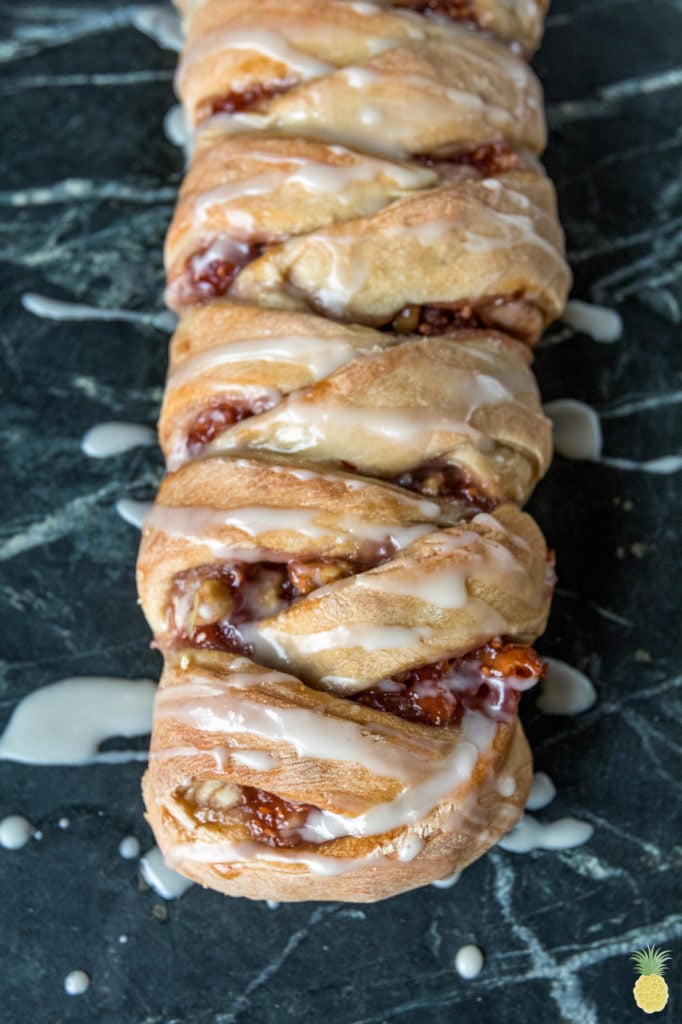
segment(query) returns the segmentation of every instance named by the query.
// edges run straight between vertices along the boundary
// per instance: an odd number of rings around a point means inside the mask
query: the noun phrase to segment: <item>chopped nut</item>
[[[305,596],[317,588],[350,574],[350,564],[342,560],[334,562],[301,562],[293,561],[289,563],[288,568],[289,580],[296,589],[299,596]]]
[[[240,787],[227,783],[225,783],[218,779],[208,779],[196,783],[188,788],[185,794],[185,798],[194,804],[218,807],[222,810],[226,810],[236,805],[240,798]]]

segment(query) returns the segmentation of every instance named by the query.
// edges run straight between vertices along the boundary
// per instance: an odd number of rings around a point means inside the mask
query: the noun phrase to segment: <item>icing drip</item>
[[[556,789],[550,777],[544,772],[539,771],[534,773],[531,789],[526,804],[526,808],[533,811],[543,808],[549,804],[554,798],[556,794]]]
[[[24,293],[21,297],[22,306],[29,312],[39,317],[59,321],[87,321],[94,320],[148,324],[166,333],[172,333],[177,323],[177,317],[167,310],[156,313],[139,312],[117,309],[109,309],[58,300],[34,293]]]
[[[547,656],[548,670],[542,682],[537,704],[540,710],[548,714],[563,715],[572,715],[581,713],[592,707],[596,700],[596,693],[592,682],[581,672],[564,662]]]
[[[156,432],[150,427],[133,423],[111,421],[96,425],[85,434],[81,442],[81,450],[90,457],[99,459],[114,456],[137,447],[150,446],[156,444]]]
[[[72,765],[92,763],[117,763],[147,759],[146,751],[126,750],[99,751],[100,745],[109,738],[143,736],[151,731],[152,709],[156,686],[149,680],[128,680],[105,677],[81,677],[67,679],[50,684],[27,695],[16,707],[0,739],[0,759],[38,765]]]
[[[594,831],[592,825],[574,818],[563,818],[551,823],[541,823],[528,814],[524,814],[520,822],[500,840],[499,846],[506,851],[518,853],[526,853],[536,850],[564,850],[582,845],[590,839]]]
[[[151,502],[146,502],[138,501],[131,499],[123,498],[117,500],[115,507],[116,511],[123,520],[129,524],[139,529],[142,529],[146,518],[153,506]]]
[[[619,340],[622,334],[622,321],[620,315],[614,310],[601,306],[584,302],[579,300],[569,300],[566,305],[564,312],[561,317],[562,321],[577,331],[586,334],[597,342],[610,343]]]
[[[135,6],[131,9],[131,21],[134,27],[157,43],[161,48],[169,50],[180,53],[183,43],[183,33],[180,19],[177,14],[160,6],[151,5]]]
[[[144,880],[162,899],[169,900],[179,898],[193,885],[192,881],[181,875],[168,865],[159,848],[155,846],[143,856],[140,862],[140,872]]]

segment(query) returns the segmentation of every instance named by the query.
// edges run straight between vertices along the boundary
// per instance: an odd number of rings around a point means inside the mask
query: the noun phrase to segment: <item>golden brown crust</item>
[[[314,0],[260,0],[256,24],[253,6],[240,0],[210,0],[188,20],[188,43],[178,71],[177,91],[193,123],[202,122],[233,92],[270,84],[287,90],[266,98],[253,110],[239,111],[235,124],[280,130],[294,135],[359,139],[368,150],[379,144],[398,152],[422,152],[456,140],[467,144],[501,138],[539,153],[545,142],[540,86],[523,59],[487,35],[440,19],[419,18],[379,8],[369,14],[339,0],[319,4]],[[360,86],[353,87],[344,69],[352,65]],[[250,45],[243,45],[246,32]]]
[[[187,724],[182,713],[188,698],[187,685],[202,685],[211,695],[207,702],[218,717],[229,709],[233,677],[249,722],[249,707],[272,709],[272,715],[294,713],[319,716],[322,730],[329,719],[357,730],[357,743],[374,742],[380,763],[383,745],[389,744],[392,772],[403,754],[406,766],[423,759],[425,773],[452,757],[463,737],[462,729],[434,730],[309,690],[287,676],[271,680],[259,666],[212,652],[188,652],[168,661],[161,685],[149,767],[144,782],[149,821],[169,862],[195,881],[233,895],[279,900],[336,899],[369,902],[439,879],[464,868],[517,821],[529,790],[531,771],[530,752],[517,720],[488,729],[468,777],[444,790],[433,807],[416,821],[362,836],[347,835],[321,844],[306,842],[288,851],[251,843],[240,825],[202,823],[189,814],[181,793],[198,780],[216,780],[231,786],[261,786],[292,800],[303,798],[334,813],[357,815],[396,799],[401,790],[394,779],[350,760],[296,755],[286,741],[213,728],[210,733]],[[276,761],[278,767],[267,772],[247,768],[238,760],[241,752],[255,749]],[[501,777],[512,780],[513,795],[501,796],[497,786]]]
[[[545,627],[552,577],[545,541],[534,522],[518,508],[549,464],[550,442],[526,347],[561,310],[569,284],[553,190],[536,159],[546,140],[540,87],[521,55],[537,45],[546,0],[405,0],[353,3],[343,0],[179,0],[189,38],[177,75],[178,93],[198,138],[166,245],[167,302],[183,314],[171,347],[170,373],[159,428],[170,472],[144,527],[138,566],[139,597],[166,663],[156,702],[149,766],[143,786],[149,821],[168,863],[203,885],[248,898],[374,901],[447,876],[477,858],[519,819],[531,783],[531,755],[515,713],[518,696],[541,674],[537,654],[493,665],[487,654],[533,641]]]

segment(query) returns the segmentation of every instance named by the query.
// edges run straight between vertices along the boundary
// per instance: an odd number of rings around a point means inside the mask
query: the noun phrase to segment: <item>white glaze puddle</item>
[[[457,871],[445,878],[431,882],[432,887],[440,889],[447,889],[453,887],[460,879],[462,873],[461,871]]]
[[[183,43],[183,35],[181,22],[178,14],[163,7],[155,5],[144,5],[131,8],[131,22],[133,26],[164,49],[179,53]]]
[[[76,969],[70,972],[64,979],[64,991],[69,995],[80,995],[85,993],[90,986],[90,977],[85,971]]]
[[[123,520],[129,524],[141,530],[145,519],[152,507],[152,502],[145,502],[124,498],[117,500],[115,507],[116,511]]]
[[[534,811],[540,809],[548,805],[554,798],[556,794],[556,789],[550,777],[544,772],[539,771],[534,773],[531,789],[526,804],[526,809]]]
[[[147,752],[129,750],[99,751],[99,747],[105,740],[116,737],[128,738],[146,735],[151,731],[152,710],[156,686],[150,679],[129,680],[106,677],[77,677],[52,683],[27,695],[16,707],[0,739],[0,759],[37,765],[72,765],[94,763],[120,763],[130,761],[146,760]]]
[[[59,321],[87,321],[94,320],[148,324],[166,333],[172,333],[177,323],[177,316],[166,310],[155,313],[140,312],[117,309],[110,309],[63,301],[34,293],[24,293],[21,297],[22,306],[29,312],[41,318]]]
[[[89,457],[100,459],[117,455],[137,447],[150,446],[156,443],[156,433],[150,426],[126,422],[108,421],[97,425],[89,429],[82,439],[81,444],[82,451]]]
[[[561,319],[565,323],[577,331],[587,335],[597,342],[612,343],[620,339],[622,332],[622,320],[618,312],[606,307],[578,300],[570,300],[567,304]]]
[[[266,905],[268,909],[273,910],[280,908],[280,903],[276,901],[272,900],[266,900]]]
[[[167,900],[180,898],[194,883],[171,868],[167,865],[159,848],[155,846],[140,860],[140,871],[145,882],[162,898]]]
[[[541,682],[537,702],[538,708],[546,714],[563,715],[572,715],[581,713],[593,706],[596,700],[596,692],[590,679],[577,669],[560,660],[550,657],[544,657],[549,666],[547,673]]]
[[[530,815],[524,814],[520,822],[500,840],[498,845],[507,852],[526,853],[536,850],[564,850],[582,845],[590,839],[594,831],[592,825],[574,818],[566,817],[550,823],[541,823]]]
[[[17,815],[11,815],[0,821],[0,846],[5,849],[10,850],[17,850],[25,846],[35,831],[31,822],[23,816]]]
[[[599,416],[594,409],[584,403],[570,399],[561,399],[543,404],[543,410],[553,423],[553,440],[555,451],[568,459],[597,461],[600,457],[602,449],[602,434]]]
[[[184,151],[185,155],[189,158],[194,142],[193,130],[182,107],[178,103],[168,110],[163,121],[163,130],[169,142]]]
[[[592,461],[612,468],[659,474],[672,474],[682,469],[682,455],[675,454],[644,461],[602,455],[602,433],[599,417],[595,410],[584,403],[571,399],[561,399],[547,403],[543,407],[545,413],[552,422],[554,446],[557,453],[569,459]]]
[[[131,860],[139,856],[140,850],[140,841],[134,836],[125,836],[120,842],[118,848],[119,855],[124,859]]]
[[[457,951],[454,961],[454,965],[457,972],[463,979],[470,980],[476,978],[480,973],[484,964],[484,959],[483,954],[479,947],[470,944],[462,947]]]

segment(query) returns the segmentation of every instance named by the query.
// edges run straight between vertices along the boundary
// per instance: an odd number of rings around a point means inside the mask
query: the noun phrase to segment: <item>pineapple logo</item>
[[[652,945],[645,950],[641,950],[633,954],[631,959],[635,961],[639,976],[633,989],[633,993],[637,1006],[647,1014],[658,1012],[663,1010],[667,1004],[669,995],[667,984],[662,976],[666,968],[666,961],[670,959],[670,953],[666,951],[658,951]]]

